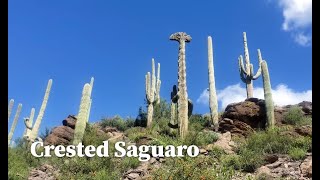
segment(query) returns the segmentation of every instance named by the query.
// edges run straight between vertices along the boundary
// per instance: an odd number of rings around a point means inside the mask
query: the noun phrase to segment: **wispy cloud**
[[[287,32],[290,32],[297,43],[303,46],[307,46],[311,45],[311,32],[310,32],[312,24],[312,0],[277,0],[278,5],[282,10],[283,18],[284,16],[284,21],[282,25],[282,29]]]
[[[276,88],[272,90],[273,98],[275,105],[283,106],[284,105],[292,104],[296,104],[302,101],[312,101],[312,90],[310,90],[299,92],[295,91],[292,89],[288,88],[288,86],[284,84],[279,84]],[[246,99],[246,91],[245,87],[241,87],[239,82],[238,84],[227,86],[226,88],[217,91],[217,97],[222,109],[224,109],[228,104],[242,101]],[[197,103],[208,105],[209,97],[209,95],[206,89],[205,89],[197,100]],[[254,87],[254,97],[261,98],[259,99],[264,99],[263,87]]]

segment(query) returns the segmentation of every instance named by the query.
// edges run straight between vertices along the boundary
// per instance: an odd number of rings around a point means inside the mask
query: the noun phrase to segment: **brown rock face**
[[[62,121],[62,124],[65,126],[67,126],[73,129],[75,128],[76,120],[77,120],[75,116],[71,115],[69,115],[66,119]]]
[[[74,133],[75,124],[77,119],[74,116],[70,115],[63,121],[62,120],[63,126],[59,126],[54,128],[45,140],[44,143],[44,145],[68,145],[72,141]]]
[[[301,135],[304,136],[310,136],[311,138],[312,134],[312,127],[308,125],[304,126],[303,126],[295,128],[295,132],[296,132]]]
[[[239,121],[243,122],[247,124],[253,128],[264,128],[265,126],[266,120],[265,115],[264,100],[259,99],[255,98],[249,98],[242,102],[230,104],[227,106],[223,115],[223,118],[227,118],[231,119],[235,121]]]
[[[43,165],[37,168],[32,169],[29,175],[28,180],[44,180],[42,179],[49,180],[56,180],[59,173],[59,170],[58,170],[52,166],[47,164],[43,164]]]

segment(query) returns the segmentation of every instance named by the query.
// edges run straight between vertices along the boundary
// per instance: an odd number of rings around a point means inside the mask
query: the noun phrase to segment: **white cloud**
[[[306,31],[310,31],[310,28],[312,24],[312,0],[278,0],[278,4],[281,9],[282,9],[282,13],[284,18],[284,21],[282,25],[282,29],[287,32],[291,32],[294,37],[295,42],[303,46],[309,46],[311,43],[311,33],[306,33]]]
[[[276,106],[277,105],[282,106],[292,104],[296,104],[302,101],[312,101],[312,90],[303,91],[301,92],[297,92],[287,87],[287,85],[281,84],[279,84],[276,88],[272,90],[273,99]],[[238,84],[227,86],[226,88],[217,91],[217,97],[219,102],[222,109],[224,109],[228,104],[242,101],[246,99],[246,91],[245,87],[241,87],[239,82]],[[197,103],[208,105],[209,97],[209,95],[206,89],[205,89],[197,100]],[[263,87],[254,87],[254,97],[262,99],[264,99]]]

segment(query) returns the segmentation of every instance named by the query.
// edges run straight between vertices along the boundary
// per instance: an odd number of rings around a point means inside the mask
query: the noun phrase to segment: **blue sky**
[[[22,136],[24,128],[23,117],[28,117],[32,107],[36,107],[36,115],[38,114],[48,79],[53,78],[52,89],[40,131],[60,125],[62,120],[70,114],[77,114],[83,86],[93,76],[95,80],[92,96],[93,102],[89,121],[97,121],[104,117],[110,117],[115,115],[136,117],[139,107],[144,105],[145,92],[144,75],[151,70],[151,57],[161,64],[161,97],[169,101],[171,88],[177,81],[177,66],[178,42],[168,40],[171,34],[178,31],[183,31],[192,36],[192,41],[186,45],[187,84],[189,97],[194,101],[194,113],[207,113],[209,109],[204,91],[208,87],[207,64],[207,36],[211,35],[213,39],[215,73],[220,109],[226,104],[242,100],[245,96],[244,87],[239,78],[237,59],[243,52],[242,32],[247,32],[250,58],[256,72],[258,64],[256,49],[261,48],[262,56],[268,63],[272,84],[278,104],[295,103],[302,100],[311,100],[311,67],[312,60],[311,39],[311,0],[304,3],[298,1],[276,0],[257,1],[253,0],[241,1],[145,1],[105,1],[101,0],[91,1],[35,1],[9,0],[8,13],[8,56],[9,94],[8,101],[13,98],[15,103],[8,128],[10,128],[18,103],[23,103],[22,112],[13,139]],[[261,97],[262,78],[254,81],[256,97]]]

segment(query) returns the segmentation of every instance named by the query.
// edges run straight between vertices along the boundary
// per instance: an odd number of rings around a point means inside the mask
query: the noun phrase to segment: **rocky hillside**
[[[97,123],[88,125],[83,142],[86,145],[99,145],[105,140],[114,143],[118,141],[124,141],[128,145],[167,145],[171,144],[177,146],[182,144],[189,145],[194,144],[200,147],[200,155],[194,158],[160,158],[152,157],[148,162],[140,162],[135,158],[75,158],[76,160],[66,158],[62,159],[54,157],[39,160],[29,156],[26,163],[27,171],[22,174],[15,171],[17,164],[9,164],[9,175],[15,179],[26,176],[30,179],[122,179],[130,180],[135,179],[266,179],[282,178],[287,179],[312,179],[312,148],[311,144],[312,134],[312,102],[302,102],[298,104],[275,108],[276,126],[275,130],[264,131],[266,121],[264,100],[251,98],[244,101],[228,105],[219,120],[219,132],[214,132],[212,127],[208,125],[206,116],[194,114],[189,118],[190,128],[189,136],[183,141],[176,138],[177,132],[168,127],[169,118],[167,110],[169,105],[163,102],[162,107],[156,107],[155,123],[152,128],[136,127],[128,120],[124,120],[119,117],[105,119]],[[77,118],[71,115],[62,121],[62,126],[54,127],[44,141],[46,145],[70,144],[73,136],[75,124]],[[10,156],[17,155],[21,150],[12,151]],[[18,161],[16,157],[13,161]]]

